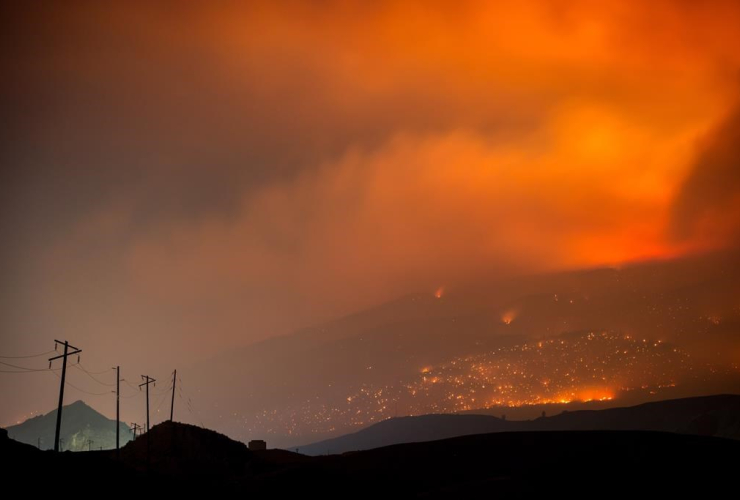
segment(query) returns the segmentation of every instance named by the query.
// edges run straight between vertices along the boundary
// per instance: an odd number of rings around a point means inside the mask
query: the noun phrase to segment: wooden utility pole
[[[148,434],[150,426],[149,405],[149,385],[153,383],[156,387],[156,380],[152,378],[147,375],[141,375],[145,382],[139,385],[140,390],[142,386],[146,386],[146,401],[147,421],[146,430]]]
[[[146,445],[147,449],[146,456],[146,463],[147,473],[149,472],[150,460],[150,450],[151,438],[149,433],[150,427],[149,402],[149,385],[152,384],[156,385],[156,380],[152,378],[147,375],[141,375],[145,382],[139,385],[140,390],[142,386],[146,386],[146,397],[147,419],[147,424],[146,429],[147,433],[146,440]]]
[[[116,456],[120,461],[120,366],[116,366],[116,380],[117,378],[116,387],[117,402],[116,405]]]
[[[61,358],[63,359],[63,363],[59,399],[56,425],[54,449],[57,453],[60,449],[60,433],[62,413],[64,390],[66,375],[67,357],[78,353],[78,361],[81,350],[69,344],[68,341],[60,342],[62,341],[55,340],[55,349],[57,344],[64,344],[64,353],[58,356],[49,359],[50,365],[50,369],[52,361]],[[73,351],[69,351],[70,347]]]
[[[173,375],[172,401],[171,404],[171,412],[170,421],[173,421],[174,407],[175,392],[176,386],[176,376],[177,378],[176,372],[176,368]]]

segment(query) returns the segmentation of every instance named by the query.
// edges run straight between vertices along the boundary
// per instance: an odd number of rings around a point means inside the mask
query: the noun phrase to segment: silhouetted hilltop
[[[116,494],[135,494],[144,476],[134,469],[106,457],[106,452],[83,452],[75,453],[68,451],[58,453],[51,450],[40,450],[34,446],[17,441],[9,437],[6,429],[0,429],[0,468],[2,472],[2,483],[5,491],[13,490],[34,494],[58,492],[59,487],[74,487],[81,485],[101,491],[105,488],[114,488]]]
[[[451,437],[494,432],[521,431],[614,430],[662,431],[740,439],[740,395],[718,395],[653,402],[625,408],[615,408],[602,410],[565,412],[555,416],[523,421],[507,421],[488,415],[460,414],[439,414],[389,419],[357,432],[336,438],[298,447],[301,453],[309,455],[337,454],[357,450],[365,450],[394,444],[437,440]]]
[[[429,442],[404,444],[328,457],[315,457],[319,460],[317,470],[311,470],[311,477],[299,470],[288,471],[276,477],[272,484],[295,484],[303,480],[305,488],[319,487],[321,478],[327,478],[333,472],[342,471],[336,480],[348,488],[359,485],[369,493],[438,498],[468,494],[523,497],[534,494],[551,495],[556,491],[567,496],[592,497],[606,491],[610,494],[676,493],[693,491],[705,494],[720,492],[723,485],[733,484],[739,460],[740,441],[668,433],[633,431],[569,431],[565,432],[508,432],[465,436]]]
[[[7,429],[0,428],[0,450],[2,451],[3,457],[8,456],[23,456],[33,454],[39,450],[31,445],[17,441],[9,437]]]
[[[215,431],[185,423],[166,421],[152,427],[149,432],[128,443],[121,451],[121,459],[129,465],[140,470],[147,470],[147,456],[149,456],[149,467],[159,473],[176,475],[196,473],[210,475],[228,473],[229,475],[242,473],[244,464],[251,460],[252,454],[245,444],[231,439]],[[115,457],[115,451],[108,452],[108,456]]]
[[[90,449],[108,449],[115,448],[116,440],[116,421],[108,418],[98,412],[86,404],[81,399],[63,407],[61,429],[62,450],[83,451]],[[41,449],[53,449],[56,429],[57,409],[46,414],[34,417],[22,423],[7,428],[9,438],[38,447],[39,439]],[[132,438],[132,430],[122,421],[120,427],[120,442],[122,446]]]
[[[146,454],[146,436],[131,443],[119,462],[112,451],[81,453],[41,451],[0,436],[0,462],[3,466],[5,487],[30,487],[35,494],[56,492],[61,485],[73,485],[76,481],[89,491],[115,491],[116,495],[164,494],[171,495],[234,495],[275,497],[317,495],[323,498],[358,498],[399,497],[450,498],[467,494],[514,497],[553,494],[553,489],[572,497],[591,496],[607,489],[610,494],[720,494],[735,486],[740,450],[739,441],[718,438],[643,431],[504,432],[474,435],[427,442],[396,445],[340,455],[308,457],[280,450],[250,453],[242,446],[215,432],[176,423],[166,423],[153,428],[149,436],[151,468],[140,468],[141,456]]]
[[[614,408],[594,411],[584,410],[573,412],[566,412],[550,417],[537,419],[531,423],[531,430],[651,430],[740,439],[740,395],[716,395],[710,396],[686,398],[647,403],[625,408]]]
[[[308,455],[340,454],[350,451],[370,449],[402,443],[408,443],[429,441],[467,435],[520,430],[520,422],[506,421],[493,416],[468,414],[432,414],[422,416],[391,418],[354,433],[319,442],[297,447],[299,452]]]

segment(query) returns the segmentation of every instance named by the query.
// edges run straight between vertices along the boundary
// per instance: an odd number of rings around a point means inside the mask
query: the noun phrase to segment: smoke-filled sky
[[[740,3],[734,1],[545,1],[479,2],[455,1],[157,2],[24,2],[2,7],[2,111],[0,199],[0,305],[1,355],[34,353],[53,348],[54,337],[82,347],[90,368],[126,363],[142,373],[154,364],[181,364],[358,310],[413,291],[430,291],[474,278],[622,263],[735,245],[740,231]],[[4,421],[28,407],[20,395]]]

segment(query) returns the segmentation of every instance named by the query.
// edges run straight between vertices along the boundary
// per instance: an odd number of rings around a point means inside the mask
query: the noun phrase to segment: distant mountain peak
[[[105,416],[82,400],[77,400],[64,406],[62,412],[61,435],[63,442],[63,449],[75,451],[89,450],[93,447],[107,449],[115,447],[116,427],[116,421]],[[10,437],[15,440],[45,449],[53,449],[56,431],[57,408],[45,414],[33,417],[19,424],[7,428]],[[122,445],[129,441],[132,437],[130,428],[124,423],[120,422],[120,437]]]

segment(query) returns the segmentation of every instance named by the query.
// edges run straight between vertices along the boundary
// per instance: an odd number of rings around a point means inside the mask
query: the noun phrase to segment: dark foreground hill
[[[309,455],[337,454],[351,451],[364,450],[401,443],[428,441],[472,434],[513,431],[612,430],[661,431],[740,439],[740,395],[714,395],[653,402],[624,408],[564,412],[554,416],[522,421],[503,420],[489,415],[461,414],[439,414],[389,419],[352,434],[299,447],[301,453]]]
[[[304,496],[316,494],[324,498],[422,497],[435,498],[475,495],[518,497],[544,493],[580,497],[604,494],[657,494],[700,493],[705,496],[733,490],[740,461],[740,442],[727,439],[656,432],[611,431],[523,432],[482,434],[421,443],[404,444],[340,455],[309,457],[279,450],[251,453],[240,444],[209,430],[173,423],[154,427],[149,436],[150,469],[146,471],[146,435],[124,448],[120,463],[112,452],[54,453],[15,443],[0,433],[0,457],[5,488],[19,488],[22,493],[50,493],[63,486],[98,492],[112,491],[116,494],[218,494]]]
[[[150,470],[162,475],[185,476],[192,474],[203,476],[218,477],[223,474],[238,475],[244,473],[244,466],[252,460],[252,454],[244,443],[235,441],[220,433],[189,424],[166,421],[151,428],[150,432],[127,444],[121,451],[121,458],[124,463],[141,471]],[[115,449],[104,453],[108,458],[116,458]]]

